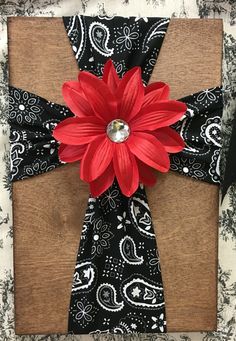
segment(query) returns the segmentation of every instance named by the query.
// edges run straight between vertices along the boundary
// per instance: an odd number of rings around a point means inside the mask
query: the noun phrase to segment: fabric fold
[[[11,167],[10,177],[12,181],[24,179],[36,175],[52,170],[62,164],[58,158],[58,149],[59,145],[52,135],[52,131],[58,123],[68,117],[74,116],[70,110],[64,106],[53,103],[41,97],[27,91],[9,86],[9,113],[8,122],[10,126],[10,145]]]
[[[83,226],[73,281],[69,317],[69,332],[76,334],[99,333],[108,333],[121,334],[153,332],[166,332],[166,323],[164,294],[160,266],[160,261],[156,245],[156,240],[144,187],[140,186],[135,194],[130,198],[125,197],[120,190],[118,185],[115,181],[112,186],[102,195],[97,198],[89,198],[88,205]]]
[[[180,174],[188,176],[198,180],[202,180],[209,183],[218,184],[221,182],[220,166],[220,153],[222,145],[221,136],[221,125],[223,108],[222,87],[213,87],[215,88],[206,89],[194,94],[185,97],[179,100],[187,104],[188,109],[184,118],[175,124],[173,127],[181,136],[185,142],[185,147],[183,151],[177,154],[170,154],[171,166],[171,170],[179,172]]]

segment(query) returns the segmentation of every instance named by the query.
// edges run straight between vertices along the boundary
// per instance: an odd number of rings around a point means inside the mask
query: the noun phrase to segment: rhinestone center
[[[130,134],[130,129],[128,124],[124,121],[120,119],[115,119],[108,124],[106,132],[111,141],[118,143],[121,143],[128,139],[128,138]]]

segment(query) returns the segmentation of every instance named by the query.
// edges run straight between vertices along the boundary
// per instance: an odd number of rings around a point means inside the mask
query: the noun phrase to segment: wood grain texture
[[[14,230],[16,334],[66,333],[71,284],[84,214],[87,202],[88,187],[78,179],[77,164],[63,166],[46,174],[14,183],[13,190]],[[168,331],[193,331],[212,330],[216,329],[217,255],[218,187],[197,181],[171,172],[165,175],[158,173],[158,184],[147,191],[160,253],[166,303]],[[78,69],[62,23],[61,18],[10,18],[8,27],[9,31],[9,64],[11,85],[25,89],[55,102],[63,104],[60,88],[63,82],[70,79],[76,79]],[[170,83],[172,98],[179,98],[204,88],[221,85],[222,20],[172,19],[152,77],[152,81],[161,80]]]

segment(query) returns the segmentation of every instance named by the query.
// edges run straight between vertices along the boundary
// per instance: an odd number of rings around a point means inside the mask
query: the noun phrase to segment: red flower
[[[153,83],[144,88],[142,83],[140,67],[135,67],[126,73],[122,79],[118,78],[113,64],[110,59],[105,65],[102,80],[88,72],[83,71],[79,73],[78,80],[64,83],[62,92],[66,103],[75,116],[64,120],[55,127],[53,134],[56,139],[61,142],[59,149],[59,158],[65,162],[73,162],[81,159],[80,172],[81,179],[89,183],[92,196],[98,196],[111,186],[116,177],[123,194],[129,197],[136,191],[140,182],[146,185],[153,185],[156,181],[156,176],[152,168],[165,173],[169,170],[170,164],[168,153],[178,153],[184,148],[184,143],[181,137],[169,126],[180,120],[187,108],[184,103],[169,99],[169,88],[167,84],[160,82]]]

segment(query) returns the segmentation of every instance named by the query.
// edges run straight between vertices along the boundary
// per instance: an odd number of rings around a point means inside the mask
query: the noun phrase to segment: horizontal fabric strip
[[[186,145],[183,151],[177,154],[170,154],[171,166],[171,170],[179,172],[180,174],[188,176],[198,180],[202,180],[210,183],[217,184],[221,182],[221,179],[219,167],[221,146],[221,125],[223,106],[222,91],[222,87],[217,87],[213,88],[210,88],[180,99],[182,102],[186,103],[188,109],[184,118],[172,127],[181,135]]]
[[[49,171],[62,164],[58,158],[58,149],[59,145],[53,137],[51,132],[57,124],[65,119],[74,115],[67,107],[53,103],[41,97],[26,91],[9,86],[9,116],[11,152],[11,180],[14,181],[22,179]],[[219,166],[221,143],[221,121],[223,104],[222,99],[222,91],[221,87],[216,87],[193,94],[179,100],[187,104],[188,109],[185,117],[172,127],[184,138],[186,146],[182,153],[170,154],[171,164],[171,170],[179,172],[181,174],[200,180],[215,184],[220,182]]]
[[[8,120],[10,127],[10,135],[11,171],[10,175],[12,181],[24,179],[36,175],[41,174],[54,169],[62,163],[58,158],[58,149],[59,145],[52,135],[52,131],[57,124],[66,118],[74,116],[70,110],[64,106],[50,102],[41,97],[18,88],[9,87],[9,115]]]

